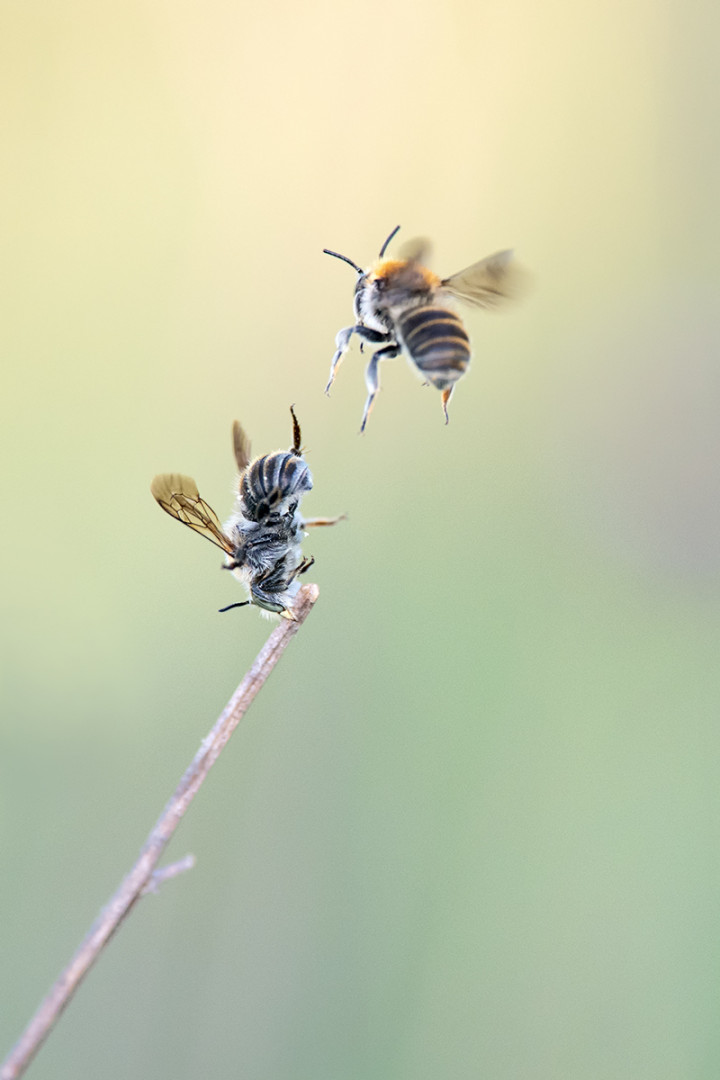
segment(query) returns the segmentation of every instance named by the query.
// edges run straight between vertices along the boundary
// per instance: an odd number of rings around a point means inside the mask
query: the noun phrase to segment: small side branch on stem
[[[183,858],[165,867],[154,870],[149,879],[141,891],[141,895],[155,894],[159,892],[160,886],[166,881],[194,868],[196,860],[194,854],[188,854]]]

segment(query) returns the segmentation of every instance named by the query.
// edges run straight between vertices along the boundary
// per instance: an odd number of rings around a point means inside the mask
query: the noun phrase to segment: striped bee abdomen
[[[396,326],[399,342],[422,375],[437,389],[444,390],[452,386],[467,370],[471,355],[468,335],[459,317],[451,310],[435,306],[422,306],[410,310],[397,318]]]
[[[278,510],[284,500],[299,497],[312,488],[312,481],[308,467],[302,458],[292,453],[279,451],[257,459],[249,465],[241,477],[240,486],[240,496],[244,514],[250,520],[261,521],[274,511]]]

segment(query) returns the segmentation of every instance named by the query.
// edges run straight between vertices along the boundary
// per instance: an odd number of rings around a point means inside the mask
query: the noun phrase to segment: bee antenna
[[[290,450],[297,455],[302,457],[301,440],[301,432],[300,425],[295,413],[294,404],[290,406],[293,423],[293,445]]]
[[[243,602],[237,602],[227,606],[221,609],[218,609],[219,613],[223,613],[232,609],[249,605],[251,601],[247,601]]]
[[[364,270],[349,258],[331,250],[327,249],[323,249],[323,253],[330,255],[344,261],[353,267],[358,274],[362,275]]]
[[[389,235],[383,244],[380,250],[379,254],[379,258],[383,258],[383,257],[388,246],[395,236],[399,230],[401,226],[397,225]]]

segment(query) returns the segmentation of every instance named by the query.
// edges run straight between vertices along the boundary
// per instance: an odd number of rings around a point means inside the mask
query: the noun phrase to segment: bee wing
[[[151,485],[151,493],[162,508],[170,515],[208,539],[230,555],[234,553],[233,543],[225,534],[217,516],[210,506],[200,497],[196,484],[192,478],[178,474],[161,474],[154,478]]]
[[[495,307],[504,300],[514,297],[521,290],[524,274],[513,261],[513,251],[507,250],[492,255],[441,282],[442,286],[457,298],[475,306],[483,308]]]
[[[431,249],[430,242],[425,238],[420,237],[409,240],[402,244],[399,250],[398,257],[410,263],[425,265],[430,257]]]
[[[244,472],[251,460],[251,444],[249,438],[238,421],[234,420],[232,429],[234,454],[240,473]]]

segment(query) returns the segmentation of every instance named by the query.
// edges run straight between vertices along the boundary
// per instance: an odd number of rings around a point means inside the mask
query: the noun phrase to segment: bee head
[[[366,287],[370,293],[373,302],[378,308],[388,310],[399,305],[403,306],[411,301],[419,304],[426,302],[430,295],[440,284],[440,279],[425,267],[413,260],[387,259],[379,262],[365,275]]]

